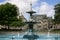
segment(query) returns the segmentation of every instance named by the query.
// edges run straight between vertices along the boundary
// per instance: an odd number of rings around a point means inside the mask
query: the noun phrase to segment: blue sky
[[[42,2],[46,2],[50,4],[51,5],[55,5],[56,3],[60,3],[60,0],[38,0],[38,3]],[[7,0],[0,0],[0,3],[5,1]]]
[[[37,11],[38,14],[42,13],[43,14],[43,13],[46,13],[48,16],[52,16],[53,17],[55,13],[54,13],[54,7],[56,4],[60,3],[60,0],[33,0],[33,8],[35,11]],[[21,9],[20,11],[22,11],[22,14],[24,12],[26,13],[25,11],[26,11],[26,9],[29,9],[29,6],[28,6],[29,4],[28,4],[28,1],[32,1],[32,0],[27,0],[27,1],[26,0],[9,0],[9,3],[12,3],[16,5],[19,7],[19,9]],[[6,0],[0,0],[0,3],[3,3],[6,2]],[[27,16],[30,16],[26,14],[25,15],[27,19]],[[35,5],[34,3],[36,3]],[[23,4],[22,6],[21,4]],[[27,2],[27,5],[26,5]],[[22,8],[22,9],[21,8]],[[27,16],[26,15],[27,15]]]
[[[41,1],[42,2],[45,2],[49,4],[49,5],[53,5],[53,6],[58,3],[60,3],[60,0],[38,0],[37,5],[36,5],[33,7],[40,6]],[[0,0],[0,3],[5,1],[7,0]]]
[[[55,5],[56,3],[60,3],[60,0],[39,0],[39,2],[43,2],[41,1],[45,2],[50,3],[48,4]]]
[[[0,0],[0,2],[4,2],[6,0]]]
[[[37,5],[34,6],[37,7],[35,6],[40,6],[41,1],[42,2],[45,2],[49,4],[49,5],[53,5],[53,6],[59,3],[60,3],[60,0],[38,0]]]

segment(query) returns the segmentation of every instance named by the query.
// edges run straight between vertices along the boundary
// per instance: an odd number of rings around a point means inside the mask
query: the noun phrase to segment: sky
[[[4,3],[8,2],[15,5],[19,8],[19,15],[20,15],[24,14],[22,15],[26,16],[24,17],[28,19],[29,14],[25,13],[31,9],[30,3],[31,4],[32,2],[32,9],[37,12],[34,14],[43,15],[47,15],[47,17],[51,17],[54,18],[55,13],[54,6],[59,3],[60,3],[60,0],[0,0],[0,6],[2,4],[6,4]],[[20,13],[21,13],[21,14],[20,14]]]

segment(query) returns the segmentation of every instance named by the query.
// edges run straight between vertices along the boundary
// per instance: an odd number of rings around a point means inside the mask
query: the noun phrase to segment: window
[[[38,28],[41,28],[41,26],[38,26]]]

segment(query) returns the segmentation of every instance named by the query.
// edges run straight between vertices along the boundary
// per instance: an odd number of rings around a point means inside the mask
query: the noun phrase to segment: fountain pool
[[[29,40],[22,37],[26,34],[0,34],[0,40]],[[34,40],[60,40],[60,34],[38,34],[39,38],[35,39]],[[33,40],[33,39],[32,40]]]

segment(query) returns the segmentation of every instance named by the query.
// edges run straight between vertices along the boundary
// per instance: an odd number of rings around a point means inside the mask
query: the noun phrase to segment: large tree
[[[18,12],[18,8],[16,6],[9,3],[4,4],[0,5],[0,25],[4,25],[8,26],[15,25],[13,26],[18,25],[16,26],[21,25],[22,21],[22,20],[17,18],[18,14],[17,10]],[[17,25],[18,20],[19,22]]]
[[[54,10],[55,8],[55,16],[54,20],[55,24],[60,24],[60,4],[56,4]]]

